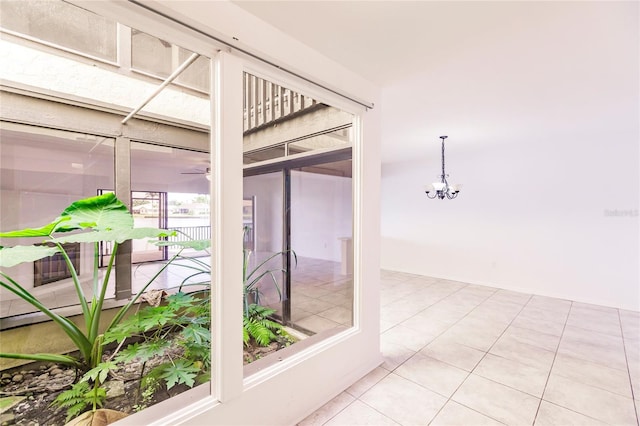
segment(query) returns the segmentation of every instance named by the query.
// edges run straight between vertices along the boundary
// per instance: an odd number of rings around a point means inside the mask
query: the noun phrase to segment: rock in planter
[[[107,399],[118,397],[124,395],[125,389],[124,381],[121,381],[111,381],[104,384],[106,391],[106,395]]]

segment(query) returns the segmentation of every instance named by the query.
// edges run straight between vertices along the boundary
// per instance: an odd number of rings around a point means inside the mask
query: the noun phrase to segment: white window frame
[[[382,362],[379,350],[378,242],[377,215],[370,211],[365,218],[364,207],[377,209],[377,192],[379,188],[379,159],[377,146],[372,146],[370,166],[364,163],[364,108],[302,80],[269,69],[206,38],[128,2],[115,1],[103,2],[71,0],[72,2],[152,34],[162,33],[171,42],[213,58],[211,94],[212,104],[211,156],[212,172],[211,186],[212,218],[212,265],[214,273],[212,291],[212,388],[203,385],[148,408],[119,422],[123,425],[214,424],[293,424],[363,376]],[[242,184],[243,178],[242,133],[243,71],[267,78],[274,82],[354,114],[353,139],[354,316],[354,327],[304,350],[259,374],[243,379],[241,294],[242,270],[240,252],[242,248]],[[377,113],[366,116],[376,124]],[[368,182],[374,182],[365,189],[364,184]]]

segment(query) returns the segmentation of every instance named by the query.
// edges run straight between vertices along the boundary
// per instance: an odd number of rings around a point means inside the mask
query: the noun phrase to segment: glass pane
[[[282,316],[281,296],[283,289],[283,276],[282,272],[283,264],[282,217],[283,213],[282,182],[282,172],[271,173],[244,178],[244,198],[253,200],[254,217],[255,229],[250,229],[249,224],[245,222],[245,242],[252,236],[255,249],[245,246],[244,253],[246,262],[245,285],[248,294],[245,300],[247,305],[254,303],[269,307],[275,310],[274,314]],[[272,271],[261,278],[259,278],[261,274],[266,271]],[[250,353],[245,357],[251,357]],[[266,260],[267,264],[262,265]]]
[[[250,74],[244,73],[244,98],[243,102],[244,112],[244,163],[249,164],[272,159],[312,153],[314,151],[325,151],[352,147],[351,139],[352,115],[309,97]]]
[[[131,142],[132,211],[136,227],[154,227],[175,231],[177,235],[167,238],[171,242],[176,242],[176,245],[166,245],[158,246],[148,239],[134,241],[132,249],[133,275],[132,291],[136,292],[170,259],[175,255],[179,255],[180,259],[172,263],[162,275],[162,279],[155,280],[150,288],[176,292],[182,285],[182,290],[189,291],[202,288],[201,283],[209,284],[210,250],[185,247],[179,244],[196,240],[211,240],[210,217],[209,174],[209,153],[171,147],[157,146],[145,143]],[[197,276],[195,280],[188,279],[192,274],[196,265],[205,269],[206,273]]]
[[[117,27],[115,22],[65,2],[53,0],[2,0],[0,19],[0,27],[82,53],[114,62],[117,60]]]
[[[338,162],[326,163],[291,170],[291,244],[298,256],[298,265],[292,270],[291,297],[291,311],[295,326],[310,334],[340,330],[353,325],[353,256],[352,233],[352,198],[351,159]]]
[[[132,28],[131,43],[131,60],[133,69],[141,71],[163,79],[167,77],[194,53],[191,51]],[[176,78],[175,82],[200,90],[208,92],[210,85],[209,69],[210,65],[208,58],[200,57]]]
[[[3,122],[0,128],[0,231],[5,232],[27,228],[39,228],[49,223],[59,216],[66,207],[76,200],[96,195],[97,187],[113,187],[114,140],[110,138]],[[79,303],[70,272],[60,254],[33,262],[24,263],[2,270],[49,307],[54,308],[77,305]],[[79,273],[79,279],[87,297],[93,295],[92,274],[94,247],[90,244],[73,243],[65,247]],[[0,304],[3,318],[10,317],[37,311],[35,307],[4,288],[0,288]],[[42,236],[38,241],[28,238],[0,238],[0,246],[13,246],[44,241]],[[109,298],[114,297],[113,277],[105,295]]]
[[[251,231],[255,250],[250,252],[245,231],[245,286],[244,308],[245,339],[244,348],[245,376],[250,375],[285,357],[353,326],[352,168],[351,155],[351,131],[353,116],[308,97],[249,74],[245,74],[244,121],[244,199],[253,201],[254,227]],[[274,333],[262,341],[253,328],[262,321]],[[253,276],[262,278],[256,283],[252,280]]]
[[[26,228],[38,228],[50,223],[71,203],[100,194],[87,208],[77,203],[70,216],[85,215],[67,223],[105,229],[56,234],[69,260],[56,251],[59,247],[39,244],[44,239],[1,238],[0,268],[43,302],[35,308],[23,292],[0,289],[2,353],[0,370],[16,374],[24,370],[22,381],[0,382],[0,392],[15,394],[28,387],[34,396],[2,412],[19,424],[66,424],[67,413],[71,419],[92,408],[93,403],[132,415],[185,391],[190,401],[210,396],[211,346],[209,151],[210,95],[169,86],[145,106],[142,112],[125,125],[118,125],[123,118],[91,105],[111,105],[123,111],[141,104],[160,83],[113,67],[96,67],[94,61],[35,47],[14,36],[3,38],[3,45],[12,53],[11,81],[57,92],[55,102],[29,93],[3,93],[3,120],[0,127],[0,232]],[[36,9],[37,22],[55,33],[67,26],[45,24],[57,1],[45,2],[24,1]],[[83,32],[69,26],[69,36],[88,43],[94,36],[106,44],[110,39],[89,21]],[[61,392],[72,389],[75,395],[91,395],[92,400],[69,411]],[[191,68],[192,76],[208,82],[211,59],[202,56]],[[35,379],[48,374],[66,380],[54,389],[36,387]],[[29,360],[44,352],[67,355],[75,360],[48,355],[45,374]],[[45,253],[14,267],[8,260],[21,253]],[[116,188],[120,199],[133,201],[128,212],[112,196]],[[69,320],[50,320],[47,310],[64,306],[56,312]],[[4,251],[16,243],[27,246],[23,249]],[[170,235],[159,235],[157,228],[167,228]],[[15,352],[19,357],[5,358],[5,352]],[[130,141],[132,133],[144,143]],[[119,314],[124,306],[130,307],[125,315]],[[87,102],[77,103],[78,95]],[[180,49],[174,59],[179,62]]]

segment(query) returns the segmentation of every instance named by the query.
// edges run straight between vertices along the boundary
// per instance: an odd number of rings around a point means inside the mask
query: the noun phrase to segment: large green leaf
[[[59,252],[58,247],[53,247],[38,245],[31,245],[28,246],[0,247],[0,267],[8,268],[25,262],[32,262],[55,254]]]
[[[114,241],[119,244],[125,241],[135,239],[165,237],[171,236],[175,234],[173,231],[155,228],[131,228],[127,229],[120,229],[100,231],[94,231],[80,233],[69,235],[55,239],[54,241],[62,244],[67,243],[78,242],[91,243],[103,241]]]
[[[111,193],[107,193],[102,195],[88,198],[74,202],[62,212],[61,217],[71,217],[70,222],[61,224],[56,230],[58,232],[66,232],[78,229],[92,228],[99,231],[115,230],[120,229],[132,229],[134,224],[133,218],[126,206]]]
[[[21,230],[12,231],[0,233],[0,237],[12,238],[19,237],[45,237],[50,236],[58,225],[63,222],[69,221],[72,218],[68,217],[60,217],[48,224],[40,228],[28,228]]]
[[[66,355],[48,353],[30,354],[14,353],[0,353],[0,358],[19,359],[25,360],[42,361],[58,363],[79,367],[80,363],[74,358]]]

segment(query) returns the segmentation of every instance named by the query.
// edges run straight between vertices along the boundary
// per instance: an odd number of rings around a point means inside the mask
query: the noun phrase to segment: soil
[[[67,410],[51,407],[51,403],[62,392],[71,388],[72,384],[76,382],[80,373],[73,368],[53,363],[33,363],[28,365],[5,371],[0,376],[0,396],[7,406],[0,404],[0,425],[61,426],[65,424]],[[137,362],[131,362],[120,368],[111,372],[105,384],[107,388],[107,399],[103,407],[131,414],[135,412],[174,396],[189,389],[186,385],[177,385],[168,390],[163,386],[144,402],[141,396],[140,381],[144,369],[145,373],[167,360],[158,356],[144,364]],[[244,348],[244,364],[250,363],[282,348],[283,344],[275,342],[267,347],[252,346]],[[105,352],[105,359],[110,353]]]

